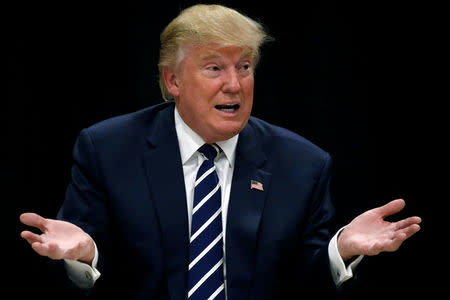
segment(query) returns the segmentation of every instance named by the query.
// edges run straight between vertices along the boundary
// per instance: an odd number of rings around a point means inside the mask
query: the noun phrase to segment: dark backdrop
[[[429,273],[432,258],[429,204],[439,200],[434,194],[437,175],[430,170],[442,153],[434,145],[438,115],[429,113],[435,95],[429,66],[433,64],[438,47],[431,22],[440,21],[432,15],[436,8],[396,4],[379,5],[337,1],[313,1],[294,3],[287,1],[244,3],[240,1],[216,1],[232,7],[262,22],[275,41],[263,47],[261,63],[257,70],[253,115],[294,131],[309,139],[330,153],[334,159],[333,196],[340,224],[344,225],[361,212],[400,197],[408,201],[405,211],[396,218],[419,214],[423,219],[422,231],[409,241],[397,252],[364,259],[360,265],[353,297],[357,299],[418,299],[422,293],[436,293],[436,284],[430,285],[428,278],[439,274]],[[159,33],[180,10],[191,5],[193,1],[165,1],[158,3],[137,0],[119,3],[104,1],[54,1],[10,4],[5,10],[7,18],[7,34],[8,96],[6,111],[2,109],[2,119],[6,121],[7,135],[5,147],[7,154],[2,173],[7,192],[7,258],[11,265],[8,269],[7,283],[16,300],[36,295],[57,299],[60,294],[61,274],[54,272],[47,259],[36,255],[18,235],[24,228],[18,221],[19,213],[32,211],[53,219],[62,202],[70,174],[72,146],[80,130],[108,117],[131,112],[162,101],[157,82],[157,69]]]

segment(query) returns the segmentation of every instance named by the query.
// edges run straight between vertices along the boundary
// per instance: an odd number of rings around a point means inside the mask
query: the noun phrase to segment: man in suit
[[[253,101],[254,71],[258,61],[260,45],[268,38],[259,24],[234,10],[219,5],[197,5],[185,10],[167,26],[161,35],[160,69],[160,87],[167,102],[134,113],[105,120],[82,131],[75,144],[72,178],[57,220],[47,219],[33,213],[21,214],[21,221],[42,231],[40,235],[25,231],[21,234],[38,254],[64,261],[70,279],[81,288],[90,290],[93,295],[109,293],[110,298],[131,299],[278,299],[313,291],[319,295],[332,297],[342,283],[349,279],[363,255],[374,255],[384,251],[394,251],[408,238],[419,230],[420,217],[411,217],[392,224],[382,219],[403,209],[404,201],[400,199],[361,214],[332,237],[329,232],[334,212],[329,193],[331,159],[329,154],[298,135],[250,116]],[[213,188],[196,201],[200,189],[210,179],[215,181]],[[217,213],[207,216],[207,208]],[[204,248],[195,249],[200,243],[206,243]],[[210,167],[202,171],[208,161]]]

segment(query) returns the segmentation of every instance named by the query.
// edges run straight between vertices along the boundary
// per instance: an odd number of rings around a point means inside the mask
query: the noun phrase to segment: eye
[[[241,74],[248,75],[251,71],[251,64],[249,63],[245,63],[243,64],[239,67],[239,71]]]
[[[220,65],[214,64],[209,64],[205,66],[204,66],[202,70],[202,73],[207,77],[214,78],[220,76],[222,69]]]
[[[219,70],[221,69],[217,66],[210,66],[212,67],[208,67],[208,70],[215,72],[221,71]]]

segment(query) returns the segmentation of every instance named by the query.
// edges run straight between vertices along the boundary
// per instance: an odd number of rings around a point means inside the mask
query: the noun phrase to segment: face
[[[254,74],[252,56],[249,50],[235,46],[220,47],[209,46],[205,47],[194,47],[186,51],[183,59],[175,70],[163,69],[163,75],[169,92],[174,96],[176,105],[181,117],[188,126],[203,138],[204,142],[211,143],[228,139],[239,133],[246,125],[250,116],[253,101],[254,79]]]

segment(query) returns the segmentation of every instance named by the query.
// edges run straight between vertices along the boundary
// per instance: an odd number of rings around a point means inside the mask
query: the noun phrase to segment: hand
[[[384,251],[392,252],[397,250],[404,241],[420,230],[420,226],[421,218],[416,216],[407,218],[396,222],[389,222],[384,220],[385,217],[395,214],[402,210],[405,205],[405,201],[401,199],[397,199],[390,202],[383,206],[369,210],[358,216],[349,223],[340,234],[338,238],[338,250],[341,256],[344,261],[348,260],[354,256],[361,255],[376,255]]]
[[[63,221],[44,218],[34,213],[25,213],[20,216],[20,221],[26,225],[32,226],[41,230],[42,234],[38,235],[28,231],[21,232],[21,237],[27,240],[33,249],[39,254],[54,259],[64,259],[77,260],[91,265],[95,254],[95,248],[93,239],[79,227],[71,223]]]

